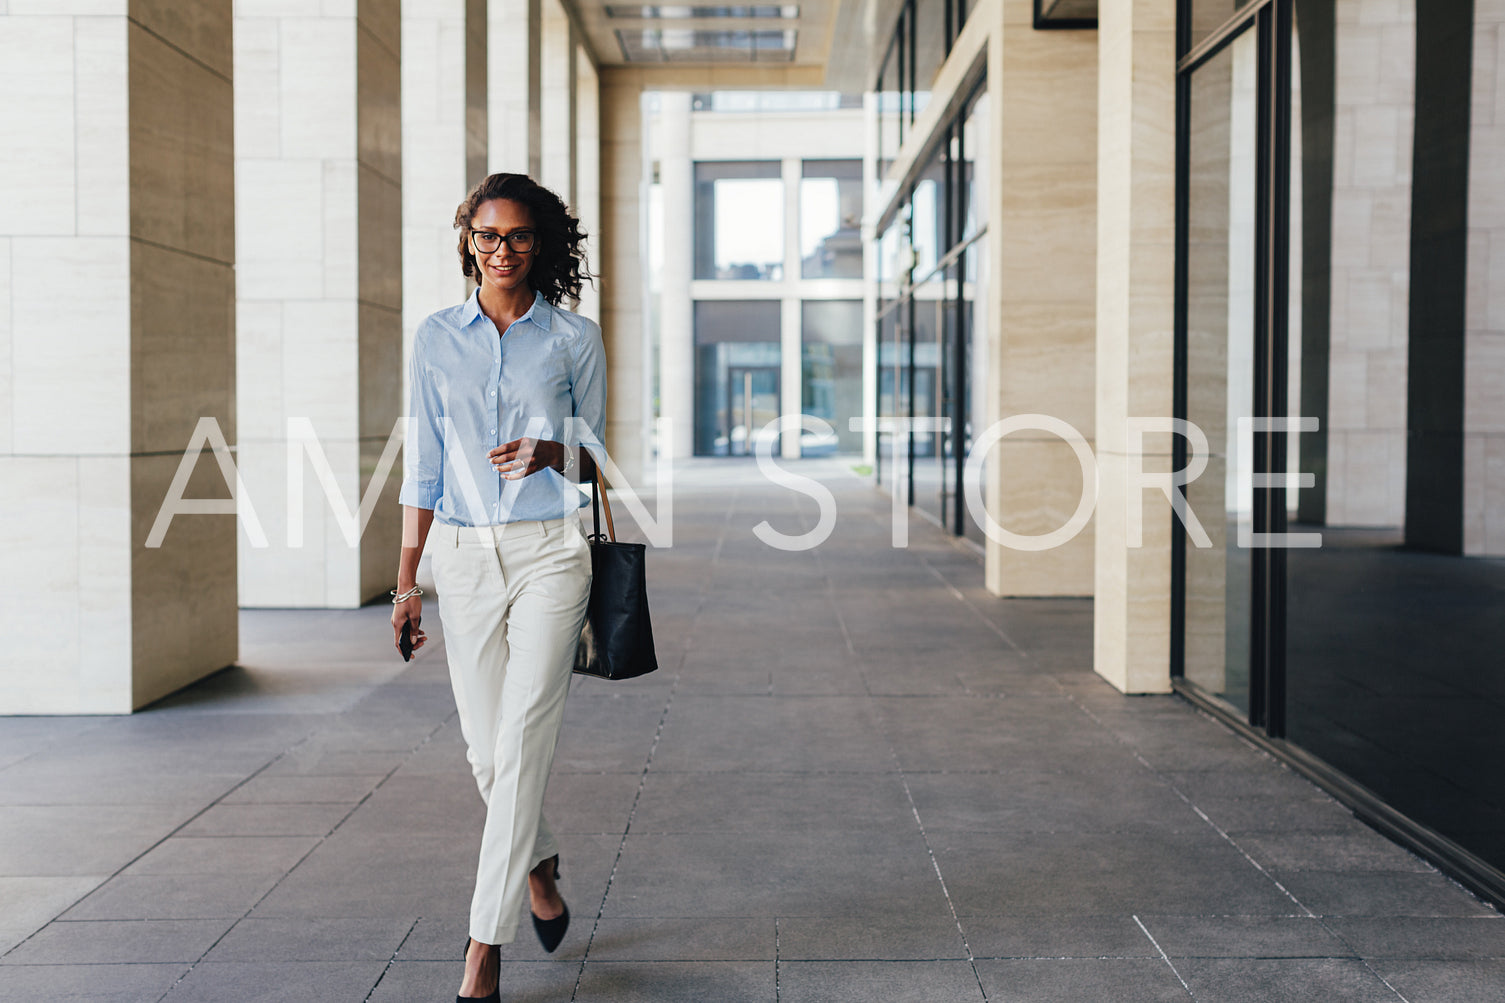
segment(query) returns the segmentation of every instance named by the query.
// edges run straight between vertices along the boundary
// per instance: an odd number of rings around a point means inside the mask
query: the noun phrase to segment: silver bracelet
[[[400,592],[394,588],[389,594],[393,596],[392,604],[399,604],[417,596],[420,596],[424,594],[422,589],[415,585],[412,589],[406,592]]]
[[[575,450],[565,444],[565,462],[560,472],[562,474],[567,474],[575,467]]]

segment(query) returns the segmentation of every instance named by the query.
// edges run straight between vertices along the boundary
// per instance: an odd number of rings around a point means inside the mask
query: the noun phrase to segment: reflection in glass
[[[915,0],[915,63],[913,80],[915,93],[912,108],[913,116],[918,116],[928,102],[930,90],[949,49],[950,41],[948,37],[946,19],[950,5],[936,0]]]
[[[891,419],[907,413],[907,403],[901,403],[898,392],[901,328],[901,314],[906,306],[903,302],[889,302],[880,314],[878,326],[878,400],[877,415],[880,420],[880,429],[877,436],[877,468],[879,484],[890,493],[894,490],[896,481],[893,458],[894,439],[892,433],[883,429],[881,419]]]
[[[850,418],[862,415],[862,304],[860,300],[847,301],[806,301],[802,305],[802,412],[823,419],[835,429],[834,437],[820,441],[811,433],[802,433],[801,456],[835,453],[858,453],[862,451],[862,432],[850,430]]]
[[[989,165],[988,120],[988,94],[984,90],[973,101],[966,114],[962,136],[959,178],[964,188],[962,195],[963,216],[961,238],[966,240],[976,236],[987,223],[987,207],[986,200]]]
[[[804,161],[800,193],[800,235],[801,273],[803,278],[861,278],[863,273],[863,250],[861,237],[862,197],[862,164],[860,160],[834,160],[830,161]]]
[[[694,310],[696,367],[694,448],[696,455],[748,455],[755,439],[750,439],[749,428],[755,433],[779,414],[780,330],[781,304],[775,300],[759,301],[696,301]]]
[[[1193,0],[1190,4],[1190,37],[1192,48],[1212,34],[1238,12],[1247,7],[1253,0]]]
[[[963,279],[961,284],[962,314],[966,360],[964,421],[959,443],[964,458],[970,454],[975,436],[987,425],[987,381],[989,371],[987,289],[987,241],[979,240],[966,249],[960,261]],[[964,507],[964,534],[979,545],[985,542],[984,534],[970,511]],[[984,505],[988,499],[988,480],[985,461],[981,483]]]
[[[784,242],[784,213],[781,165],[777,162],[705,162],[695,164],[696,279],[721,279],[780,280],[783,276]]]
[[[1436,364],[1409,339],[1410,288],[1425,266],[1410,261],[1415,15],[1409,4],[1391,8],[1369,7],[1362,22],[1302,7],[1299,67],[1314,71],[1300,82],[1292,177],[1310,181],[1292,204],[1292,244],[1310,252],[1291,312],[1303,315],[1300,367],[1291,374],[1290,395],[1321,421],[1320,433],[1301,436],[1300,469],[1317,473],[1317,487],[1301,493],[1292,530],[1322,533],[1322,547],[1287,552],[1287,736],[1406,813],[1500,869],[1505,867],[1505,728],[1505,674],[1500,671],[1505,642],[1505,558],[1422,552],[1405,546],[1407,523],[1427,516],[1407,510],[1404,487],[1408,474],[1407,419],[1412,359]],[[1355,56],[1334,73],[1335,53]],[[1380,37],[1389,54],[1380,65]]]
[[[914,293],[913,374],[912,417],[931,418],[941,416],[939,395],[942,340],[949,326],[946,317],[948,310],[944,282],[937,278],[917,286]],[[910,438],[913,460],[913,500],[915,505],[940,520],[942,508],[943,453],[940,432],[915,431]]]
[[[1247,450],[1239,450],[1239,419],[1253,415],[1253,386],[1257,35],[1246,31],[1193,74],[1191,82],[1187,267],[1187,419],[1206,435],[1211,454],[1206,471],[1186,488],[1189,505],[1212,544],[1201,548],[1188,539],[1185,561],[1185,677],[1247,712],[1248,707],[1250,567],[1248,550],[1238,545],[1239,530],[1251,528],[1252,492],[1249,478],[1239,478],[1239,465],[1253,462]]]

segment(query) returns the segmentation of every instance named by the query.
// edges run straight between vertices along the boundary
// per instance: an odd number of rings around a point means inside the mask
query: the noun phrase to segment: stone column
[[[356,546],[348,540],[340,515],[352,514],[371,483],[401,410],[402,342],[401,125],[399,83],[401,32],[398,0],[359,0],[352,12],[336,16],[286,13],[292,8],[275,0],[238,0],[235,19],[238,306],[238,392],[243,474],[269,536],[269,547],[241,546],[241,605],[288,607],[354,607],[390,588],[400,539],[399,466],[377,487],[374,511]],[[310,446],[289,442],[289,428],[306,421],[318,440]],[[303,492],[290,489],[289,473],[301,472]],[[327,478],[340,495],[331,499],[321,481]]]
[[[1406,544],[1422,549],[1478,556],[1505,556],[1505,195],[1505,99],[1500,98],[1500,43],[1505,34],[1505,1],[1477,0],[1472,4],[1417,4],[1416,128],[1414,152],[1411,253]]]
[[[541,160],[539,182],[559,195],[567,205],[574,206],[576,201],[576,70],[575,66],[576,42],[572,24],[559,0],[542,0],[540,68],[540,142]]]
[[[1094,439],[1095,289],[1092,272],[1082,268],[1097,253],[1097,34],[1090,31],[1034,31],[1031,0],[1004,0],[1002,21],[990,40],[987,177],[990,232],[987,366],[996,391],[989,396],[984,428],[1013,415],[1042,414],[1065,421],[1090,443]],[[1003,529],[1028,537],[1043,536],[1064,527],[1094,484],[1085,483],[1077,453],[1059,436],[1039,428],[1013,432],[989,451],[987,500],[990,513]],[[1091,524],[1063,545],[1035,552],[987,541],[986,582],[995,595],[1090,595],[1093,591],[1094,534]],[[1028,101],[1010,99],[1028,93]]]
[[[487,0],[488,120],[488,173],[500,172],[523,173],[537,179],[541,173],[541,0]]]
[[[233,662],[238,655],[234,514],[178,515],[155,548],[146,543],[199,420],[212,419],[227,442],[235,442],[235,204],[229,0],[188,0],[172,6],[140,0],[110,4],[55,0],[0,4],[0,288],[0,511],[5,523],[0,578],[24,590],[25,621],[0,650],[0,714],[127,713]],[[226,479],[206,448],[181,494],[188,499],[229,498]]]
[[[694,186],[691,152],[691,93],[676,91],[660,94],[659,178],[663,201],[663,271],[660,277],[659,370],[659,416],[672,421],[672,439],[659,445],[677,459],[693,454],[694,428],[694,332],[692,303]]]
[[[478,178],[470,176],[473,146],[484,150],[484,85],[480,89],[479,136],[473,135],[468,121],[475,63],[469,50],[474,40],[480,41],[480,73],[484,82],[485,4],[480,0],[434,0],[424,4],[406,4],[402,21],[402,86],[403,342],[406,359],[418,324],[429,314],[467,298],[474,285],[461,274],[457,250],[458,235],[452,225],[455,209]],[[409,402],[405,386],[401,401],[404,410]]]
[[[781,167],[784,219],[784,273],[785,295],[781,302],[780,345],[780,415],[800,415],[803,409],[802,388],[803,325],[802,302],[796,292],[801,275],[802,261],[800,253],[800,193],[804,162],[798,157],[783,157]],[[785,425],[779,437],[779,456],[792,459],[801,457],[801,429],[795,425]]]
[[[600,71],[600,151],[601,215],[600,220],[601,324],[608,363],[608,407],[605,444],[616,464],[634,484],[642,483],[649,440],[647,377],[645,350],[640,202],[643,174],[641,82],[633,71],[604,70]]]
[[[1163,692],[1169,690],[1171,516],[1163,496],[1144,495],[1141,548],[1130,549],[1126,507],[1139,457],[1129,457],[1128,418],[1172,416],[1174,373],[1175,87],[1175,5],[1164,0],[1102,0],[1099,6],[1097,226],[1096,437],[1100,487],[1096,516],[1094,595],[1094,664],[1096,671],[1124,692]],[[1146,471],[1171,469],[1170,436],[1146,435],[1142,462]]]
[[[600,269],[600,248],[599,231],[601,222],[600,144],[599,83],[596,69],[584,47],[577,44],[575,63],[576,75],[576,194],[575,211],[586,230],[587,262],[593,272]],[[600,289],[598,284],[585,284],[578,312],[600,322]]]

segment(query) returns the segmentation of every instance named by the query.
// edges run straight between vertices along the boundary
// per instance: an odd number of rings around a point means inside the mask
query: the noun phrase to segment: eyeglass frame
[[[502,234],[489,230],[467,227],[473,251],[478,254],[494,254],[501,250],[502,244],[506,243],[513,252],[519,254],[528,254],[537,250],[538,244],[538,235],[536,230],[531,228],[521,228]],[[492,251],[484,251],[476,241],[476,234],[486,234],[498,238],[497,247]],[[514,238],[525,234],[531,239],[527,249],[518,249],[513,243]]]

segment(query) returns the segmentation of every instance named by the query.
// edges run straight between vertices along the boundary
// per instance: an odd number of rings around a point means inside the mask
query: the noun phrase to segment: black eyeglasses
[[[505,235],[486,230],[472,229],[470,231],[475,248],[479,253],[490,254],[498,251],[504,239],[515,253],[524,254],[533,250],[536,242],[536,232],[529,229],[514,230]]]

